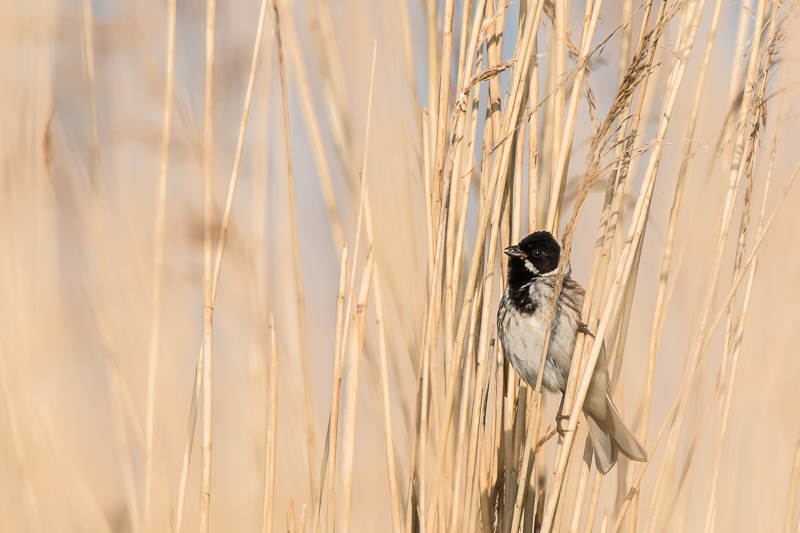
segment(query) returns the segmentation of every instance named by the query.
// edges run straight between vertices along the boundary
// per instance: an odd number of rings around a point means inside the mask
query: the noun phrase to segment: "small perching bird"
[[[554,237],[548,231],[540,231],[523,238],[518,245],[503,250],[508,257],[508,283],[498,309],[497,326],[505,355],[521,378],[532,388],[536,386],[546,331],[551,311],[561,249]],[[619,452],[635,461],[647,461],[646,452],[624,424],[610,396],[605,353],[604,348],[600,353],[583,406],[593,447],[597,469],[605,475],[614,466]],[[575,341],[579,332],[589,333],[585,325],[581,321],[585,290],[570,277],[571,267],[567,265],[556,314],[554,318],[542,382],[543,387],[551,392],[565,394]]]

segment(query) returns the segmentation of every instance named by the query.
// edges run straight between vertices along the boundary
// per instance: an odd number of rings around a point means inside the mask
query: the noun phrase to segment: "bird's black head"
[[[540,231],[531,234],[521,240],[519,244],[505,249],[504,253],[509,256],[508,265],[508,285],[522,284],[536,277],[555,271],[558,267],[560,252],[560,246],[551,233],[547,231]]]

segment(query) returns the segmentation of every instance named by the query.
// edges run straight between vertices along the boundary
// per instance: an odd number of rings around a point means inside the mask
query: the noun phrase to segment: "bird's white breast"
[[[550,313],[553,291],[551,280],[544,280],[537,278],[529,288],[535,310],[530,313],[521,312],[512,306],[507,289],[501,302],[498,317],[498,332],[506,355],[518,374],[532,387],[536,385],[546,331]],[[553,392],[565,391],[580,316],[571,307],[561,304],[554,320],[549,348],[542,381],[545,388]]]

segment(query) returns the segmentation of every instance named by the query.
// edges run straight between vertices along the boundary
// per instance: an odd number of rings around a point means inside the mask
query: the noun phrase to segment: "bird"
[[[519,376],[532,388],[536,386],[547,326],[551,312],[561,248],[549,231],[539,231],[526,236],[517,244],[503,249],[507,257],[507,285],[498,307],[497,329],[504,353]],[[597,468],[602,474],[607,474],[616,463],[619,453],[635,461],[647,461],[647,453],[623,422],[610,394],[610,383],[606,363],[605,350],[601,349],[583,405],[583,412],[586,418]],[[562,394],[562,408],[575,343],[578,333],[591,334],[587,326],[580,321],[585,292],[579,283],[571,278],[571,266],[567,265],[552,327],[550,342],[543,372],[542,385],[548,391]],[[560,406],[557,421],[561,420]]]

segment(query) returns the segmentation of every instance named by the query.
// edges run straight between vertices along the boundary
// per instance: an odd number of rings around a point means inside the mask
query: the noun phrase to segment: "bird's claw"
[[[556,429],[559,435],[563,438],[568,430],[568,429],[562,427],[562,422],[565,421],[569,422],[570,416],[560,414],[556,416]]]

